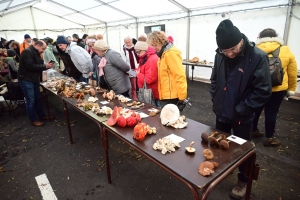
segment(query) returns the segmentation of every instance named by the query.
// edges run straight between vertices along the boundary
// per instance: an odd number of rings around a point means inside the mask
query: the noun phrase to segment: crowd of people
[[[95,35],[84,34],[81,39],[76,33],[72,37],[58,36],[55,42],[50,37],[44,40],[33,40],[28,34],[24,34],[24,42],[20,44],[12,40],[8,42],[1,37],[1,60],[5,60],[5,65],[1,64],[1,68],[8,67],[10,72],[10,80],[18,82],[24,93],[26,100],[27,111],[32,125],[37,126],[43,126],[42,119],[51,119],[42,110],[39,99],[40,91],[39,92],[40,75],[43,70],[52,68],[73,78],[78,81],[88,82],[89,79],[95,79],[98,86],[137,100],[137,91],[146,84],[152,91],[156,106],[161,107],[167,104],[177,104],[183,102],[187,97],[187,86],[186,75],[182,63],[181,51],[175,46],[173,38],[162,31],[155,31],[147,35],[143,33],[137,40],[129,36],[124,38],[123,48],[120,53],[110,48],[101,34]],[[274,136],[277,115],[282,101],[295,93],[297,81],[297,66],[294,55],[278,36],[275,30],[268,28],[261,32],[256,43],[250,41],[229,19],[221,21],[216,30],[216,40],[218,47],[216,51],[214,66],[211,78],[211,85],[210,92],[213,104],[213,110],[216,115],[216,129],[233,134],[248,141],[253,137],[265,136],[264,147],[274,147],[281,144]],[[280,49],[279,57],[281,61],[283,72],[283,80],[281,85],[272,86],[270,73],[269,58],[274,50]],[[239,167],[238,182],[231,192],[231,196],[238,199],[243,198],[245,195],[248,178],[246,173],[247,161]],[[259,117],[263,110],[265,114],[265,133],[260,132],[257,126]],[[134,71],[136,76],[129,73],[129,71]]]

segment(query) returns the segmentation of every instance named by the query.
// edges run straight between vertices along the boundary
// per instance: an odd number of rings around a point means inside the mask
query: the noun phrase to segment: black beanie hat
[[[14,50],[9,49],[8,51],[7,49],[7,55],[8,57],[12,57],[16,56],[16,54]]]
[[[1,37],[1,43],[5,42],[7,40]]]
[[[217,28],[216,33],[216,38],[217,44],[220,49],[227,49],[231,48],[235,46],[241,41],[242,37],[242,35],[238,28],[235,26],[233,24],[230,20],[226,19],[221,22]]]

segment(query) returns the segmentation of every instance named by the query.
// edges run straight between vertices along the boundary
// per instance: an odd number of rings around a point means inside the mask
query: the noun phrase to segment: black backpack
[[[269,57],[269,61],[270,71],[272,86],[275,86],[282,85],[283,78],[284,74],[282,66],[282,63],[279,57],[280,47],[282,46],[279,46],[276,50],[270,53],[274,57]]]

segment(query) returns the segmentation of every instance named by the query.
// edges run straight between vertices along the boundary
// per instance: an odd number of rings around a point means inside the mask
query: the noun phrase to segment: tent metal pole
[[[1,15],[3,15],[4,14],[6,9],[8,9],[11,4],[12,4],[13,0],[11,0],[4,11],[3,11]]]
[[[290,26],[291,12],[293,1],[294,0],[289,0],[288,5],[286,17],[285,27],[284,32],[283,39],[285,44],[287,44],[288,40],[287,42],[289,33]]]
[[[107,23],[105,23],[106,36],[106,40],[107,44],[109,44],[108,39],[108,30]]]
[[[33,23],[35,32],[36,38],[38,38],[37,29],[36,31],[36,26],[33,14],[32,7],[33,6],[30,6],[30,10]]]
[[[135,21],[136,25],[136,38],[137,40],[139,36],[138,35],[138,21],[136,17]]]
[[[186,61],[190,60],[189,59],[190,42],[190,24],[191,14],[190,10],[187,14],[187,30],[186,45]],[[189,67],[187,64],[186,69],[186,73],[188,79],[189,76]]]

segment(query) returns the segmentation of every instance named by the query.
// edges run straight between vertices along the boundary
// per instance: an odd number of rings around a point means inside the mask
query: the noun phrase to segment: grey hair
[[[142,33],[139,37],[143,37],[147,38],[147,34],[146,33]]]
[[[130,39],[128,40],[132,40],[132,37],[128,36],[127,35],[124,39],[124,41]]]

